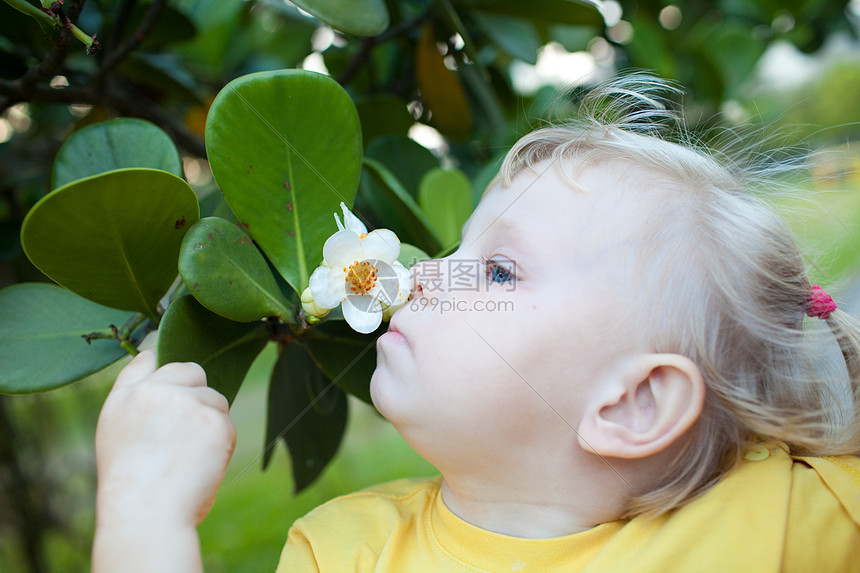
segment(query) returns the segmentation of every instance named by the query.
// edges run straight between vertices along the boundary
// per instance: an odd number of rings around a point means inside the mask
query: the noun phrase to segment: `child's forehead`
[[[608,221],[622,219],[652,205],[655,201],[653,189],[666,186],[660,183],[660,176],[645,168],[629,162],[607,160],[588,164],[568,165],[547,161],[537,165],[534,170],[522,170],[513,177],[510,185],[506,186],[497,180],[488,188],[471,219],[490,219],[503,230],[514,231],[535,220],[551,223],[570,223],[576,220],[602,216]],[[550,228],[559,226],[552,224]]]
[[[564,172],[554,164],[546,162],[533,171],[523,171],[514,176],[509,187],[496,182],[485,194],[478,207],[464,227],[464,239],[512,242],[556,255],[560,253],[577,254],[607,252],[629,242],[631,238],[640,239],[646,231],[649,214],[659,207],[649,190],[654,185],[646,172],[633,166],[603,162],[577,167],[574,180],[570,181]]]

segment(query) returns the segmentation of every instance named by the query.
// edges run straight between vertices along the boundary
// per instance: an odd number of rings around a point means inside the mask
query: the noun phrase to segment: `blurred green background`
[[[594,3],[563,0],[388,0],[368,3],[388,16],[375,30],[349,30],[350,0],[297,1],[306,12],[283,0],[67,1],[64,8],[88,35],[98,31],[103,50],[89,57],[79,43],[13,9],[14,1],[6,0],[0,6],[0,287],[45,279],[22,255],[17,233],[28,209],[50,190],[50,165],[60,144],[77,128],[116,116],[142,117],[162,127],[181,148],[186,177],[208,208],[223,209],[206,163],[201,130],[211,98],[233,77],[256,71],[299,66],[333,75],[359,106],[367,155],[383,154],[385,137],[409,137],[432,152],[430,163],[457,166],[471,179],[477,197],[493,172],[492,160],[551,112],[560,90],[606,77],[621,69],[646,69],[679,82],[688,93],[682,102],[695,132],[706,141],[717,125],[763,140],[763,153],[779,145],[787,156],[807,161],[809,170],[784,181],[803,193],[773,197],[809,254],[813,277],[856,313],[860,299],[860,156],[855,142],[860,132],[860,51],[856,36],[860,2],[816,0],[631,1]],[[93,438],[98,411],[122,362],[90,378],[46,394],[0,397],[0,572],[87,572],[92,539],[95,478]],[[433,471],[371,407],[351,397],[349,425],[337,456],[315,484],[294,496],[287,454],[279,443],[269,470],[261,471],[268,378],[277,352],[271,346],[257,359],[231,410],[238,429],[238,446],[214,508],[200,529],[206,571],[273,571],[292,520],[334,496],[397,477],[433,475]],[[384,210],[360,191],[356,209],[370,223],[385,223]],[[338,6],[346,23],[320,8]]]

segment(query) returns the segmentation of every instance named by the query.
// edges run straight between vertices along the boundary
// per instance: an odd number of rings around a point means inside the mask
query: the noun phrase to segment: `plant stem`
[[[119,331],[119,334],[123,339],[128,340],[130,336],[148,317],[142,313],[135,313]]]
[[[89,36],[73,23],[69,22],[64,24],[58,16],[52,15],[51,10],[52,2],[45,0],[41,1],[44,9],[40,10],[25,0],[2,0],[17,10],[33,18],[38,22],[44,25],[52,27],[69,29],[72,35],[85,45],[88,53],[91,53],[96,45],[93,37]]]
[[[41,10],[40,10],[25,0],[3,0],[9,5],[20,12],[34,18],[38,22],[51,26],[57,26],[57,20]]]
[[[134,345],[130,343],[130,341],[125,340],[120,342],[120,346],[128,352],[133,357],[138,355],[139,353],[138,349]]]
[[[87,53],[92,53],[94,50],[94,46],[97,45],[93,37],[89,36],[78,27],[74,24],[70,24],[69,28],[74,36],[86,46]]]
[[[93,340],[101,340],[105,339],[116,340],[120,342],[120,346],[127,351],[130,355],[135,356],[139,353],[137,349],[132,342],[131,337],[132,333],[136,330],[147,320],[152,320],[147,314],[141,313],[135,313],[121,328],[111,325],[109,330],[97,331],[81,336],[86,340],[88,344]]]

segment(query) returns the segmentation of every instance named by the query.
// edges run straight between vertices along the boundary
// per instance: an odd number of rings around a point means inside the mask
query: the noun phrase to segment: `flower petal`
[[[399,284],[399,288],[397,297],[391,305],[401,305],[407,300],[412,288],[410,271],[398,261],[394,261],[391,266],[396,271]]]
[[[330,237],[324,245],[323,250],[324,261],[328,266],[339,269],[350,266],[354,261],[363,259],[361,245],[361,241],[355,233],[347,230],[337,232]]]
[[[340,202],[340,206],[343,212],[344,222],[345,228],[359,235],[367,233],[367,228],[348,208],[344,202]]]
[[[363,334],[367,334],[372,332],[378,328],[382,320],[382,311],[381,306],[378,301],[369,296],[349,295],[342,305],[343,315],[348,324],[356,331]]]
[[[397,258],[400,252],[400,242],[396,234],[392,231],[388,229],[377,229],[366,235],[361,241],[361,246],[364,253],[364,259],[379,259],[389,264],[393,263]]]
[[[312,274],[309,280],[309,287],[312,297],[314,303],[321,308],[326,308],[331,309],[337,307],[347,296],[345,277],[345,273],[338,267],[337,269],[325,266],[319,266]]]

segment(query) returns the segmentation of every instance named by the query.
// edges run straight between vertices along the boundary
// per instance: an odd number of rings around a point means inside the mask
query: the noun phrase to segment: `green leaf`
[[[463,172],[457,169],[446,169],[441,167],[428,172],[423,179],[419,190],[418,203],[441,238],[444,245],[448,246],[456,242],[460,239],[462,228],[472,212],[472,189],[470,181]]]
[[[524,19],[501,15],[475,13],[474,18],[483,31],[497,47],[512,57],[519,59],[534,65],[537,61],[537,52],[542,43],[538,34],[531,22]]]
[[[5,3],[22,13],[31,17],[37,22],[44,33],[48,34],[55,28],[57,24],[54,18],[31,4],[26,0],[4,0]]]
[[[87,126],[72,134],[60,148],[53,165],[52,186],[57,188],[77,180],[117,169],[140,167],[144,168],[159,169],[181,177],[183,172],[179,153],[168,135],[157,126],[147,121],[129,118],[121,118]]]
[[[386,135],[399,135],[405,137],[411,127],[415,122],[404,101],[394,95],[375,95],[361,99],[356,105],[361,124],[363,141],[366,145],[378,137]]]
[[[467,3],[471,9],[480,11],[524,18],[558,24],[604,26],[604,20],[595,3],[589,0],[531,0],[527,3],[520,0],[468,0]]]
[[[738,25],[722,24],[716,27],[703,39],[699,49],[715,62],[720,69],[726,84],[730,89],[740,85],[752,72],[767,47],[767,42],[762,38],[754,34],[750,34],[748,29]],[[730,91],[729,96],[736,94]]]
[[[365,151],[365,157],[377,160],[390,171],[410,195],[417,198],[420,180],[427,171],[439,166],[439,161],[429,150],[405,136],[387,135],[376,139],[368,145]],[[353,208],[357,212],[375,216],[375,226],[388,228],[395,232],[402,241],[413,242],[418,240],[410,226],[399,218],[397,205],[399,201],[392,202],[389,198],[390,193],[386,191],[365,171],[361,179],[361,183]]]
[[[344,392],[328,380],[312,361],[306,349],[298,343],[289,343],[280,355],[274,367],[269,388],[266,445],[263,461],[263,468],[267,466],[273,452],[274,442],[280,438],[284,439],[290,454],[295,493],[301,491],[315,480],[335,454],[342,439],[346,426],[348,406]]]
[[[183,57],[184,61],[193,62],[198,66],[198,77],[203,76],[211,80],[235,69],[238,62],[248,55],[240,48],[236,50],[236,44],[245,42],[244,34],[247,24],[246,16],[242,12],[248,8],[245,0],[221,0],[214,2],[199,0],[174,0],[173,5],[184,12],[192,21],[198,31],[193,40],[173,47],[172,51]]]
[[[632,19],[634,34],[631,42],[626,46],[634,64],[638,67],[651,70],[665,78],[677,78],[679,73],[678,67],[677,46],[672,44],[673,37],[664,30],[654,18],[640,14]]]
[[[597,27],[574,25],[554,24],[550,24],[548,29],[549,37],[549,41],[554,41],[560,43],[569,52],[585,51],[592,40],[601,33]],[[638,32],[634,24],[634,29]]]
[[[406,243],[401,243],[400,253],[397,260],[407,268],[410,268],[419,262],[431,259],[432,257],[424,251],[413,245]]]
[[[389,16],[384,0],[294,0],[292,3],[305,10],[332,27],[345,32],[361,36],[375,36],[386,30],[389,24]]]
[[[304,341],[314,361],[329,379],[346,391],[371,404],[369,386],[371,377],[376,367],[376,336],[359,335],[343,320],[327,320],[314,328]]]
[[[441,240],[434,230],[428,218],[422,211],[415,200],[403,187],[393,174],[381,163],[372,159],[365,159],[364,163],[368,173],[386,195],[401,221],[412,230],[419,247],[428,252],[438,252],[442,247]]]
[[[277,316],[286,321],[291,321],[293,314],[289,303],[283,295],[266,261],[246,232],[227,220],[212,217],[201,219],[188,232],[183,241],[179,257],[179,272],[190,292],[202,305],[219,315],[238,322],[252,322],[268,316]]]
[[[164,171],[145,169],[123,169],[76,181],[52,192],[39,201],[26,216],[21,233],[23,249],[32,263],[51,279],[89,300],[113,308],[143,312],[157,323],[156,305],[175,279],[180,244],[186,231],[199,217],[196,195],[185,181]]]
[[[133,52],[119,64],[119,71],[124,77],[133,82],[149,88],[163,98],[172,97],[193,103],[204,104],[203,100],[200,96],[201,87],[198,79],[186,69],[183,60],[173,53],[159,53]]]
[[[217,96],[210,110],[206,127],[206,144],[213,173],[232,210],[277,269],[298,293],[308,285],[309,270],[313,270],[322,259],[322,248],[325,241],[336,229],[333,218],[341,201],[352,204],[360,174],[362,150],[359,120],[354,105],[346,92],[333,79],[320,74],[299,70],[283,70],[243,76],[228,84]]]
[[[208,385],[222,393],[232,403],[253,361],[266,345],[269,335],[267,324],[262,322],[244,324],[235,322],[214,314],[203,307],[190,295],[185,295],[172,302],[165,313],[159,328],[158,345],[159,366],[171,362],[196,362],[206,370]]]
[[[396,178],[410,195],[417,198],[420,181],[427,172],[434,168],[439,166],[439,161],[429,150],[408,137],[391,135],[377,139],[369,144],[365,153],[365,157],[376,160],[385,166]]]
[[[53,389],[78,380],[100,370],[127,354],[116,340],[95,340],[89,345],[81,336],[97,331],[107,330],[112,325],[121,326],[130,319],[133,313],[109,309],[86,300],[58,286],[45,283],[22,283],[0,290],[0,393],[29,393]]]

